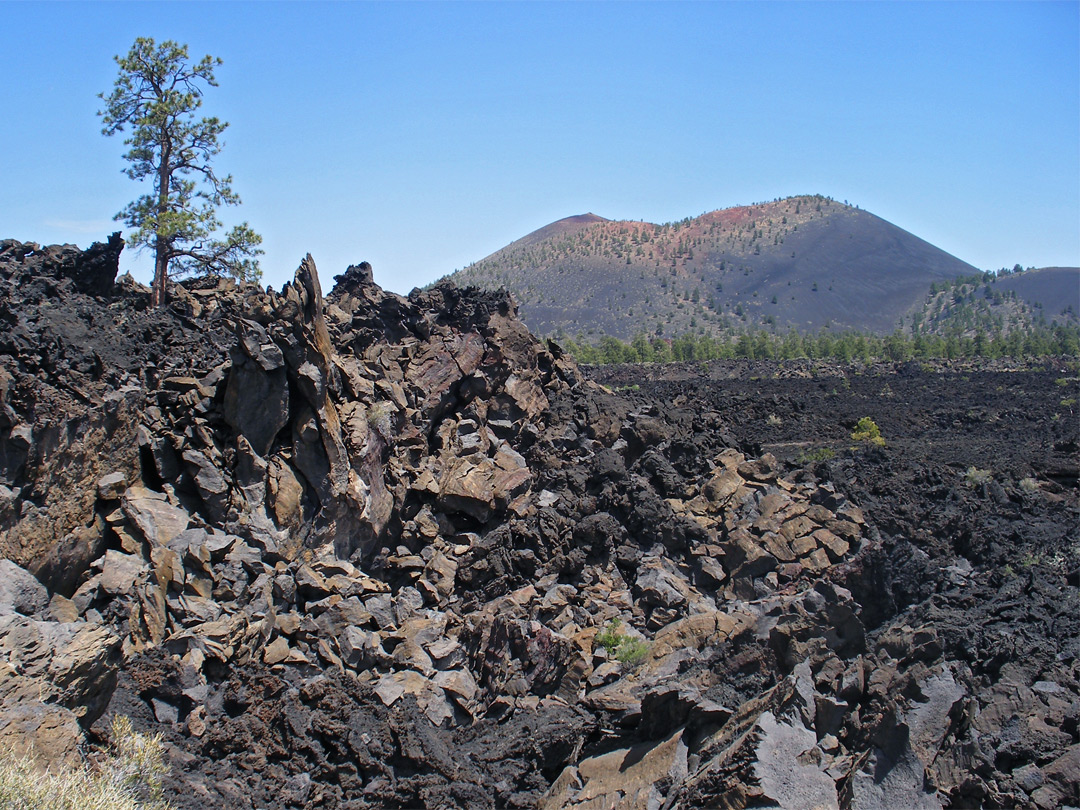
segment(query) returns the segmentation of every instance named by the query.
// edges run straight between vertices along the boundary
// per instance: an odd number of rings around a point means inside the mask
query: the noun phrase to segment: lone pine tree
[[[214,117],[195,118],[195,112],[202,106],[202,85],[217,86],[213,71],[222,61],[208,55],[196,64],[189,63],[187,47],[168,40],[158,46],[152,38],[138,38],[126,57],[114,57],[120,70],[111,94],[99,93],[105,104],[102,133],[108,136],[131,130],[124,142],[129,148],[124,157],[130,164],[125,173],[135,181],[151,180],[152,190],[127,205],[116,217],[135,231],[127,236],[129,243],[154,250],[155,260],[152,302],[157,307],[165,302],[167,279],[188,274],[227,275],[254,282],[262,276],[254,257],[261,254],[261,238],[245,222],[232,228],[222,239],[215,236],[222,225],[216,214],[220,205],[239,205],[240,199],[232,189],[232,176],[218,177],[210,162],[223,148],[219,138],[229,124]]]

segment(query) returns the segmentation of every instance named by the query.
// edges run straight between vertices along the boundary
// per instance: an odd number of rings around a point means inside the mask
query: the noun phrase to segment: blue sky
[[[379,284],[403,293],[484,256],[526,233],[564,216],[591,211],[606,217],[664,222],[719,208],[801,193],[821,193],[859,205],[979,267],[1080,265],[1080,4],[1027,2],[417,3],[2,3],[0,26],[8,35],[0,54],[1,238],[86,245],[120,227],[110,218],[142,190],[123,175],[122,141],[101,136],[97,94],[110,89],[117,75],[113,55],[126,53],[137,35],[188,43],[193,59],[209,53],[225,60],[202,110],[231,122],[217,166],[232,175],[245,205],[225,213],[228,220],[246,219],[264,238],[263,281],[278,286],[290,278],[303,254],[312,252],[325,283],[351,263],[371,261]],[[125,251],[121,266],[148,280],[152,258]]]

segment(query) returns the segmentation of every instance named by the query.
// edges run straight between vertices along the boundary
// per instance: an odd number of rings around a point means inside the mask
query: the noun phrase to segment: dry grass
[[[169,805],[161,799],[162,778],[167,769],[164,764],[160,739],[135,733],[127,717],[117,717],[113,723],[113,748],[101,766],[41,771],[30,756],[15,758],[8,753],[0,754],[0,810],[169,810]]]

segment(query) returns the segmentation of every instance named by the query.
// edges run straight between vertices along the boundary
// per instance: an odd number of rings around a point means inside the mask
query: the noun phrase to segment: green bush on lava
[[[1025,494],[1033,494],[1039,491],[1040,489],[1038,482],[1034,477],[1025,477],[1019,481],[1019,487]]]
[[[621,663],[627,666],[634,667],[642,663],[648,655],[649,646],[647,641],[629,636],[620,631],[621,620],[615,617],[607,625],[595,638],[596,644],[606,649],[608,653]]]
[[[801,465],[803,465],[825,461],[835,458],[836,454],[832,448],[826,446],[822,446],[811,450],[806,450],[801,453],[796,461]]]
[[[641,639],[624,636],[615,653],[617,660],[626,666],[635,667],[644,662],[648,655],[649,647],[648,642]]]
[[[861,441],[876,447],[885,447],[885,439],[881,436],[880,429],[873,420],[868,417],[862,417],[856,425],[855,429],[851,434],[851,438],[856,441]]]

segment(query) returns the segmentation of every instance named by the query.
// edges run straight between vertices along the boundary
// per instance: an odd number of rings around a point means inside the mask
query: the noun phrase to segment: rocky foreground
[[[107,733],[109,716],[122,713],[167,742],[170,798],[176,808],[310,808],[1057,807],[1080,804],[1080,609],[1075,417],[983,411],[972,420],[1006,436],[1053,432],[1035,464],[1001,446],[987,477],[904,456],[905,446],[851,450],[844,434],[833,461],[811,462],[807,442],[777,441],[772,449],[746,431],[747,416],[778,435],[798,424],[805,400],[731,395],[693,379],[650,382],[634,370],[625,396],[590,381],[556,346],[532,338],[506,295],[440,286],[402,298],[377,288],[366,265],[348,268],[325,297],[310,256],[280,293],[211,279],[173,286],[168,308],[150,309],[148,289],[116,275],[119,237],[88,249],[0,243],[0,747],[34,751],[43,762],[75,762]],[[1074,403],[1076,370],[1034,373],[1023,387]],[[933,444],[955,425],[924,425]]]

